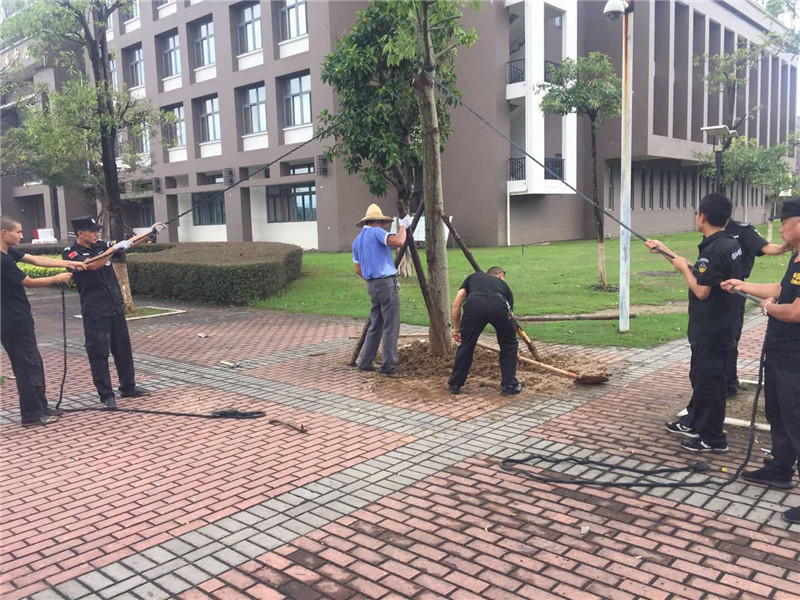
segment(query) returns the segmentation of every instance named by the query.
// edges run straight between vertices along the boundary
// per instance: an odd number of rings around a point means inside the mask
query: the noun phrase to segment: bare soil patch
[[[749,423],[751,418],[756,386],[749,384],[741,384],[739,392],[736,396],[728,399],[726,409],[726,417],[739,419]],[[759,423],[767,424],[764,405],[764,395],[762,390],[757,411],[756,422]]]
[[[398,394],[406,398],[427,401],[452,397],[449,393],[447,384],[453,365],[453,357],[434,357],[428,354],[428,341],[415,341],[399,347],[399,363],[396,377],[377,377],[372,387],[376,392]],[[461,394],[497,395],[499,399],[501,376],[498,355],[479,347],[475,351],[470,374]],[[522,394],[535,393],[550,393],[574,385],[571,378],[542,370],[532,365],[518,363],[517,377],[524,389]],[[543,363],[579,374],[608,374],[605,367],[592,360],[588,360],[576,354],[556,353],[542,350]]]

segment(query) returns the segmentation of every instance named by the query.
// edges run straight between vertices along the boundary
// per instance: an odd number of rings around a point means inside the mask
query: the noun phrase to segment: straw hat
[[[378,205],[373,203],[367,209],[365,216],[361,220],[356,223],[356,226],[363,226],[365,222],[372,221],[381,221],[388,222],[393,221],[393,217],[385,216]]]

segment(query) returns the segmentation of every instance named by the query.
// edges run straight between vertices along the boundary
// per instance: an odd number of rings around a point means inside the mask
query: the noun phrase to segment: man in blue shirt
[[[383,227],[394,219],[383,215],[377,204],[371,204],[366,211],[365,217],[356,224],[363,228],[352,244],[353,258],[356,273],[367,282],[367,289],[371,302],[370,324],[357,368],[360,371],[374,371],[373,362],[377,354],[378,348],[383,338],[383,360],[379,372],[389,375],[396,373],[398,361],[398,351],[397,347],[400,323],[399,287],[391,249],[403,247],[406,240],[406,231],[413,219],[409,215],[400,220],[397,234],[391,234]]]

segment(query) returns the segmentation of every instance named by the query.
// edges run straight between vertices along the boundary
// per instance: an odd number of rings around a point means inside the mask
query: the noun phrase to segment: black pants
[[[726,384],[727,362],[731,349],[723,349],[702,345],[692,345],[690,376],[693,393],[687,409],[688,414],[680,418],[681,423],[695,430],[703,441],[710,443],[720,443],[727,440],[723,429],[726,405]]]
[[[21,419],[23,423],[33,422],[40,419],[46,414],[47,406],[44,371],[42,359],[38,349],[34,330],[31,326],[27,331],[8,333],[2,331],[1,341],[9,359],[16,382],[20,404]]]
[[[766,416],[771,428],[772,450],[773,460],[767,462],[765,468],[781,479],[791,479],[800,454],[800,343],[796,340],[777,345],[767,351],[765,373],[765,408]]]
[[[735,343],[729,351],[727,361],[727,366],[726,385],[728,392],[735,393],[738,389],[739,382],[737,369],[738,359],[738,344],[741,338],[746,305],[747,300],[736,295],[735,299],[738,303],[737,309],[737,320],[735,326]]]
[[[95,386],[100,396],[101,401],[115,396],[111,382],[108,359],[109,351],[113,354],[120,385],[120,390],[124,392],[132,391],[135,386],[135,376],[131,344],[126,320],[124,314],[111,317],[84,317],[85,345]]]
[[[457,350],[453,371],[448,383],[452,386],[462,386],[466,380],[473,360],[474,349],[480,335],[487,324],[492,324],[496,331],[500,352],[500,362],[503,387],[517,384],[516,374],[518,347],[514,322],[510,317],[506,303],[498,297],[469,295],[464,305],[460,331],[462,340]]]

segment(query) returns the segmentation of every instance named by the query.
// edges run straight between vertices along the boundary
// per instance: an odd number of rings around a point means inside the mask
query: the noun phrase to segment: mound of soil
[[[742,384],[737,395],[728,399],[726,409],[726,417],[734,418],[749,422],[752,415],[752,408],[755,396],[756,385]],[[764,395],[762,391],[759,401],[756,419],[757,423],[767,424],[764,405]]]
[[[387,391],[402,386],[406,392],[419,390],[423,397],[428,397],[435,390],[443,390],[447,394],[447,382],[453,366],[453,357],[435,357],[428,354],[428,341],[416,341],[399,348],[399,362],[396,379],[386,378],[378,378],[375,382],[375,389]],[[466,395],[473,391],[484,392],[493,389],[499,393],[501,377],[498,354],[478,347],[475,351],[469,377],[463,391]],[[521,362],[517,368],[517,377],[526,392],[545,393],[564,388],[573,384],[571,378],[549,372]],[[542,361],[546,364],[583,375],[588,374],[607,374],[603,366],[574,355],[542,351]]]

